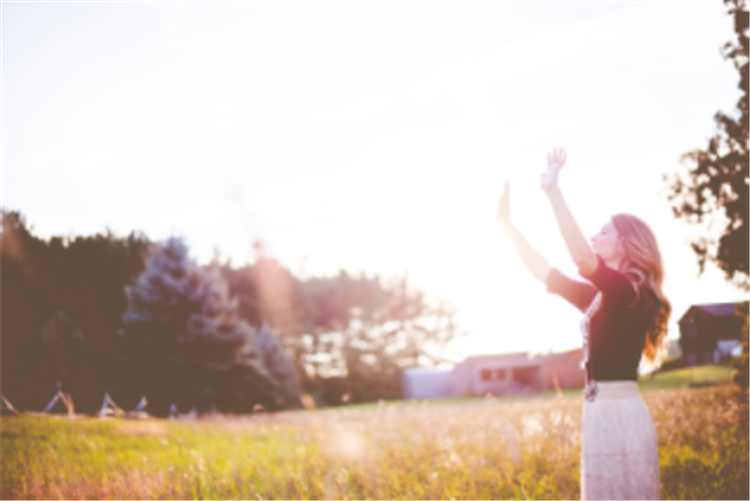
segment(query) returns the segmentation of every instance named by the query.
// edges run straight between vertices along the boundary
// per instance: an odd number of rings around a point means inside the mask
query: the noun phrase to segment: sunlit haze
[[[2,207],[22,212],[37,236],[142,231],[155,241],[182,234],[198,262],[208,262],[216,249],[236,266],[253,260],[252,243],[259,239],[283,265],[304,276],[337,274],[339,269],[387,277],[407,271],[413,285],[456,306],[458,325],[471,334],[454,342],[447,356],[456,361],[470,354],[573,349],[580,346],[579,312],[534,280],[514,253],[495,216],[504,179],[511,181],[511,218],[530,242],[555,266],[570,276],[577,275],[539,183],[549,149],[564,146],[569,157],[559,179],[563,193],[586,236],[595,234],[615,212],[633,213],[648,222],[656,233],[666,264],[668,295],[674,307],[669,337],[678,336],[676,321],[692,303],[734,301],[746,298],[712,266],[699,280],[696,259],[686,240],[699,230],[673,218],[661,175],[687,168],[678,161],[683,153],[705,146],[715,131],[713,114],[736,109],[738,71],[720,56],[721,46],[735,36],[723,2],[583,3],[310,2],[266,3],[3,3],[2,8]]]

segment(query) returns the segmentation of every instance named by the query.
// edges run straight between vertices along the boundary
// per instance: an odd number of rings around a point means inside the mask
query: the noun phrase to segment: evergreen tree
[[[281,399],[273,379],[265,369],[257,351],[251,349],[256,337],[256,331],[239,317],[236,301],[230,300],[227,286],[215,268],[201,268],[190,259],[186,245],[179,238],[170,238],[165,244],[156,247],[146,260],[146,269],[133,286],[126,289],[130,307],[123,318],[123,346],[129,372],[136,374],[140,392],[148,397],[150,411],[165,415],[173,402],[181,410],[196,407],[205,410],[214,405],[222,411],[241,412],[251,411],[258,403],[271,410],[280,407]]]
[[[276,383],[284,408],[301,408],[301,386],[297,368],[288,355],[277,337],[268,325],[263,325],[259,331],[254,344],[254,351],[260,355],[264,366]]]

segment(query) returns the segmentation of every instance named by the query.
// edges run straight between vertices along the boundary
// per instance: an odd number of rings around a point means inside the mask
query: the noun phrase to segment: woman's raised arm
[[[562,149],[556,149],[548,155],[548,163],[547,172],[541,175],[541,187],[546,192],[554,211],[558,224],[571,257],[582,274],[587,275],[592,273],[596,270],[598,263],[596,255],[578,226],[557,185],[557,180],[559,173],[565,162],[566,156]]]
[[[546,284],[548,276],[552,268],[550,264],[531,246],[514,226],[510,220],[510,184],[506,181],[504,191],[501,198],[498,213],[498,217],[515,250],[534,277]]]

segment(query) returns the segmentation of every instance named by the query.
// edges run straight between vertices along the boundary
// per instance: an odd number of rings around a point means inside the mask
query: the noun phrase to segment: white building
[[[494,355],[480,355],[468,357],[452,370],[429,368],[414,368],[405,370],[403,380],[404,398],[411,399],[437,398],[453,396],[542,392],[554,388],[574,388],[583,386],[585,377],[581,364],[582,358],[582,350],[578,349],[562,353],[533,357],[529,357],[527,353],[517,353]]]
[[[419,368],[412,368],[404,370],[403,384],[404,398],[409,399],[424,399],[445,397],[450,395],[450,385],[453,369]]]

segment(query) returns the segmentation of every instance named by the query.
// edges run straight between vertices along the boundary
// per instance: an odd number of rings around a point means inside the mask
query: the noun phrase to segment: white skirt
[[[638,391],[636,381],[612,381],[607,382],[596,382],[597,392],[593,401],[585,400],[583,414],[583,446],[581,460],[581,499],[660,499],[660,483],[656,433],[652,418]]]

